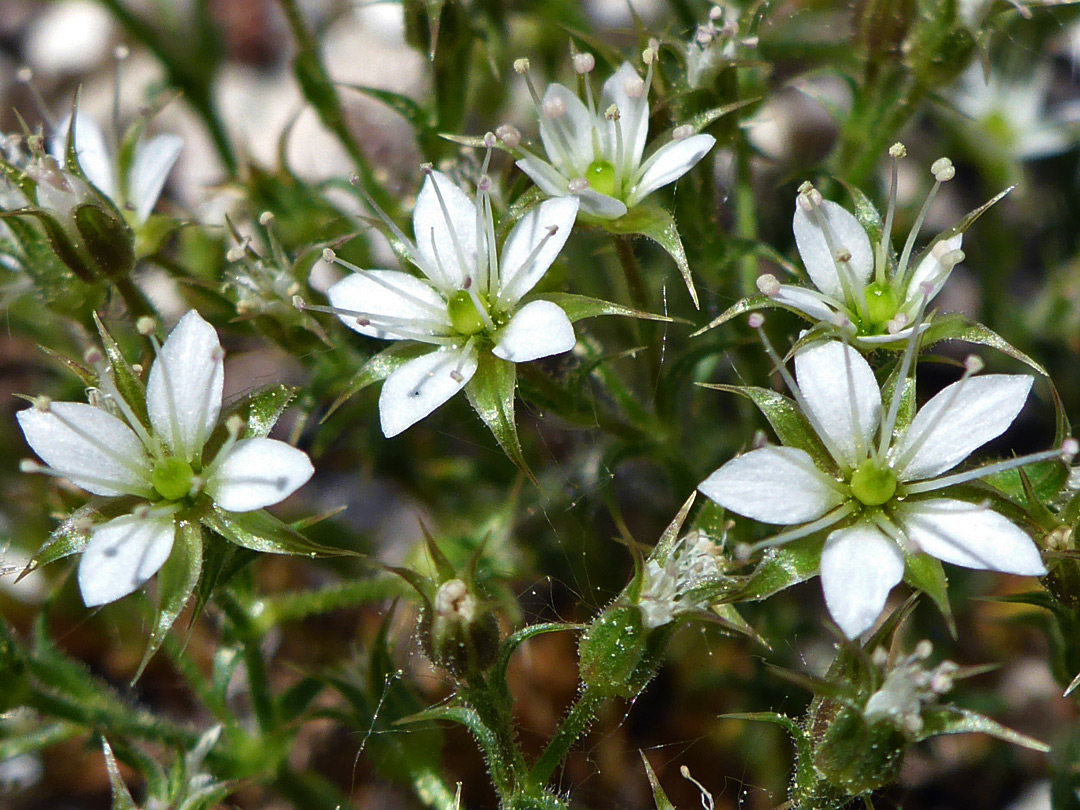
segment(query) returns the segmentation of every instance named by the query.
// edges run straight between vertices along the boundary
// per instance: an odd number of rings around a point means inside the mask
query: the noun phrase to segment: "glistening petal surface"
[[[135,209],[137,221],[143,222],[149,217],[159,197],[169,174],[180,155],[184,140],[179,136],[171,134],[162,134],[137,145],[129,178],[128,199]]]
[[[924,552],[943,561],[969,568],[1035,576],[1045,575],[1046,570],[1036,546],[1028,535],[1005,517],[984,506],[948,498],[935,498],[901,504],[896,515],[902,531]]]
[[[952,268],[947,273],[941,262],[935,257],[932,251],[927,253],[916,266],[909,280],[905,296],[905,308],[910,316],[914,316],[922,302],[923,295],[927,295],[927,300],[932,300],[940,291],[948,279]],[[963,234],[957,234],[951,238],[940,243],[943,247],[933,248],[946,253],[961,249]],[[929,286],[929,293],[925,292],[922,288],[924,284]]]
[[[31,408],[17,412],[16,417],[28,443],[43,461],[75,484],[94,494],[109,496],[128,494],[146,495],[150,493],[151,461],[136,434],[123,421],[103,410],[84,403],[54,402],[48,411]]]
[[[565,177],[549,163],[532,156],[526,156],[516,161],[516,165],[546,194],[553,197],[563,196],[569,194],[568,187],[569,179]]]
[[[601,219],[618,219],[627,213],[627,207],[625,203],[608,195],[601,194],[590,187],[579,192],[574,192],[574,196],[580,200],[580,211]]]
[[[813,213],[807,212],[797,200],[793,222],[793,229],[799,254],[807,271],[815,285],[823,292],[835,298],[843,299],[843,290],[837,269],[837,263],[826,238],[823,223],[827,224],[834,241],[833,245],[836,250],[845,250],[852,255],[847,265],[853,275],[865,283],[870,278],[874,264],[873,253],[869,239],[856,218],[840,205],[827,200]]]
[[[539,300],[528,303],[514,314],[509,323],[496,334],[493,352],[497,357],[516,363],[525,362],[571,350],[576,342],[573,326],[564,311],[554,302]]]
[[[265,438],[252,438],[238,441],[219,466],[215,467],[213,475],[206,488],[216,504],[226,511],[244,512],[262,508],[279,502],[289,496],[309,480],[314,473],[314,469],[306,453],[281,441]]]
[[[699,485],[698,489],[712,500],[738,514],[768,523],[784,525],[795,525],[821,517],[844,501],[844,497],[825,474],[815,467],[811,456],[800,449],[782,446],[767,446],[749,452],[726,463]]]
[[[904,557],[898,546],[875,526],[863,522],[834,531],[827,537],[821,558],[820,573],[825,599],[830,615],[849,639],[854,639],[871,628],[879,617],[889,593],[902,578],[904,571]]]
[[[389,340],[406,339],[423,340],[427,337],[451,334],[451,328],[446,301],[439,292],[423,280],[404,272],[388,270],[370,270],[363,273],[352,273],[330,287],[327,296],[332,306],[352,314],[339,313],[338,317],[348,327],[364,335]],[[357,320],[361,313],[369,322],[364,326]]]
[[[466,278],[475,274],[477,262],[477,218],[475,206],[467,194],[442,172],[432,170],[426,178],[416,201],[413,216],[414,234],[417,247],[426,264],[432,281],[444,291],[462,289]]]
[[[601,123],[604,134],[606,156],[614,163],[617,158],[617,131],[621,133],[624,177],[629,177],[639,165],[646,143],[648,131],[649,106],[646,94],[632,95],[628,92],[629,88],[645,89],[643,80],[629,62],[624,62],[619,68],[605,83],[602,90],[598,114],[603,117],[611,104],[615,104],[619,112],[618,120],[605,120]]]
[[[379,401],[380,421],[384,435],[389,438],[397,435],[428,415],[462,389],[473,376],[477,367],[477,355],[474,347],[466,349],[450,348],[435,351],[409,361],[398,368],[386,379],[381,390]]]
[[[658,149],[641,168],[640,178],[632,189],[627,202],[632,206],[652,192],[675,181],[684,175],[704,157],[715,144],[715,139],[712,135],[701,134],[673,141]]]
[[[1033,381],[1032,377],[1025,375],[987,374],[963,379],[946,387],[925,404],[918,412],[893,453],[893,465],[901,481],[915,481],[940,475],[958,464],[979,447],[1003,433],[1015,419],[1025,403]]]
[[[882,406],[880,390],[872,370],[858,351],[838,341],[822,341],[808,345],[796,353],[795,362],[797,382],[816,421],[839,455],[836,461],[846,468],[853,468],[867,456],[867,450],[874,440],[880,419]]]
[[[561,251],[572,230],[579,208],[577,197],[567,196],[547,200],[532,209],[519,220],[508,236],[500,258],[501,287],[498,293],[499,301],[507,303],[514,303],[531,290],[546,272]]]
[[[806,289],[793,285],[780,285],[779,291],[772,296],[772,300],[786,305],[798,310],[812,319],[822,321],[830,321],[834,314],[834,310],[817,295]]]
[[[215,329],[194,310],[190,310],[179,322],[162,347],[150,370],[147,386],[147,406],[151,423],[156,433],[174,453],[190,461],[199,455],[220,414],[223,385],[223,352]]]
[[[143,584],[159,570],[168,558],[173,544],[175,528],[172,516],[145,516],[126,515],[109,521],[94,528],[78,566],[78,582],[86,607],[94,607],[115,601],[131,593]]]

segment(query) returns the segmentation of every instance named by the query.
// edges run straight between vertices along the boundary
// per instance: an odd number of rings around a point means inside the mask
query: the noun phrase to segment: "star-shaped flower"
[[[443,173],[429,170],[416,202],[413,218],[415,243],[394,227],[395,236],[423,277],[396,270],[361,270],[328,252],[325,257],[355,271],[329,288],[330,309],[351,329],[374,338],[415,343],[421,353],[398,366],[384,381],[379,400],[380,421],[385,437],[395,436],[425,417],[471,382],[485,353],[508,363],[521,363],[571,350],[577,342],[570,318],[556,303],[544,300],[523,301],[556,258],[568,238],[578,211],[578,200],[572,196],[547,200],[526,213],[511,230],[500,252],[496,247],[493,215],[487,176],[480,178],[475,202]]]
[[[218,510],[239,513],[262,509],[287,497],[311,478],[314,469],[305,453],[283,442],[263,437],[241,438],[244,422],[237,415],[228,419],[224,438],[208,444],[218,425],[222,404],[224,354],[214,328],[192,309],[180,320],[152,363],[141,402],[122,394],[113,370],[102,369],[90,403],[55,402],[42,398],[16,415],[28,443],[47,466],[26,462],[25,469],[65,478],[94,495],[116,500],[126,513],[89,527],[89,537],[79,565],[78,580],[86,606],[93,607],[117,600],[139,588],[167,562],[181,523],[200,519]],[[128,376],[124,387],[142,385]]]
[[[652,46],[643,52],[648,72],[644,80],[627,61],[604,83],[598,102],[594,97],[588,75],[596,65],[592,54],[580,53],[574,56],[574,69],[583,79],[586,101],[560,83],[549,84],[542,99],[530,80],[528,85],[538,111],[540,135],[547,161],[524,150],[516,137],[503,140],[522,157],[516,163],[546,195],[556,197],[571,194],[580,197],[582,213],[603,220],[619,219],[651,193],[679,179],[703,158],[716,142],[710,134],[696,134],[692,125],[675,128],[673,139],[645,158],[650,110],[648,100],[656,51]],[[517,60],[514,70],[527,74],[528,60]]]
[[[829,529],[821,556],[820,573],[829,613],[850,639],[873,626],[888,595],[905,574],[905,557],[922,554],[965,567],[1036,576],[1046,572],[1037,547],[1024,531],[988,506],[945,495],[950,487],[1026,463],[1060,456],[1064,450],[1050,451],[965,472],[947,474],[982,445],[1001,434],[1022,409],[1033,381],[1028,375],[974,374],[979,364],[973,361],[963,379],[946,387],[923,406],[905,428],[896,430],[913,346],[909,345],[887,413],[883,411],[882,394],[872,369],[856,350],[838,341],[820,341],[798,351],[795,356],[796,381],[777,363],[825,452],[814,455],[801,447],[769,445],[746,453],[720,467],[699,486],[702,493],[736,513],[766,523],[794,527],[759,545],[772,546]]]

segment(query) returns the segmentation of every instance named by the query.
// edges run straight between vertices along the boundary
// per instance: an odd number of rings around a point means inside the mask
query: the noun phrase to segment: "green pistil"
[[[460,290],[450,297],[448,304],[448,310],[451,323],[455,331],[462,335],[473,336],[485,330],[485,321],[477,309],[477,305],[467,290]]]
[[[898,298],[892,287],[888,284],[875,282],[866,287],[865,292],[868,320],[873,327],[880,329],[897,315],[898,307]]]
[[[612,163],[602,160],[593,162],[586,168],[585,177],[589,182],[591,188],[597,192],[609,196],[615,196],[615,168]]]
[[[153,487],[163,499],[171,501],[179,500],[190,494],[194,477],[193,471],[188,463],[180,457],[170,457],[157,462],[154,468],[152,478]]]
[[[879,506],[890,500],[895,494],[897,487],[897,478],[890,468],[881,466],[873,459],[867,459],[860,464],[853,474],[850,483],[851,494],[865,506]]]

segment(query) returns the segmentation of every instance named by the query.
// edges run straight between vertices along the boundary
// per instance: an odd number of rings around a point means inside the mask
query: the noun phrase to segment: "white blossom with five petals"
[[[1053,451],[947,475],[974,451],[1006,430],[1023,407],[1033,381],[1028,375],[968,374],[927,401],[904,430],[894,433],[904,385],[899,385],[885,413],[880,389],[872,369],[855,349],[838,341],[822,341],[807,346],[795,354],[796,379],[781,369],[803,412],[829,454],[827,463],[798,447],[769,445],[746,453],[726,463],[705,480],[698,488],[712,500],[736,513],[765,523],[794,527],[757,545],[770,547],[829,529],[821,556],[820,573],[828,611],[846,635],[853,639],[874,626],[890,591],[904,577],[906,556],[922,553],[963,567],[1035,576],[1047,573],[1036,545],[1022,529],[986,505],[946,496],[944,489],[991,473],[1062,453]],[[905,379],[910,350],[899,378]]]
[[[557,304],[542,299],[521,303],[554,262],[570,234],[579,208],[576,197],[549,199],[527,212],[511,230],[500,252],[496,248],[494,222],[487,177],[481,177],[475,202],[446,175],[430,169],[416,201],[413,218],[415,243],[394,227],[395,235],[423,277],[397,270],[362,270],[327,252],[326,257],[354,271],[329,289],[330,310],[356,332],[380,339],[421,343],[432,349],[398,366],[385,380],[378,400],[383,435],[392,438],[428,415],[469,383],[478,369],[480,351],[488,351],[505,362],[521,363],[569,351],[577,343],[570,318]]]
[[[16,415],[28,443],[47,466],[26,462],[26,469],[62,477],[94,495],[108,497],[134,496],[138,500],[132,512],[92,526],[77,572],[80,589],[88,608],[112,602],[136,590],[164,565],[173,547],[177,521],[196,497],[207,495],[217,508],[230,512],[249,512],[280,502],[309,480],[314,471],[307,454],[281,441],[262,437],[239,438],[243,425],[238,417],[227,422],[228,436],[210,459],[204,456],[205,445],[218,424],[222,403],[224,355],[214,328],[192,309],[183,317],[160,349],[148,375],[144,422],[104,372],[89,404],[41,400]]]

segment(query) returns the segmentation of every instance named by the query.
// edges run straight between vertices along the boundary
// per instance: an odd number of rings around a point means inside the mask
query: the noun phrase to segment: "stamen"
[[[714,810],[715,806],[713,798],[709,791],[691,775],[689,768],[685,765],[680,766],[680,773],[684,779],[688,780],[698,788],[701,794],[701,803],[703,810]]]
[[[526,271],[531,267],[538,257],[548,240],[554,236],[558,231],[558,226],[552,225],[547,227],[547,232],[541,239],[526,258],[506,288],[499,290],[498,299],[499,303],[503,303],[509,298],[522,277],[526,275]]]
[[[789,530],[783,531],[764,540],[747,545],[743,552],[748,556],[764,549],[781,546],[810,535],[827,528],[839,522],[856,510],[857,506],[852,500],[848,500],[829,513],[816,520]]]
[[[878,458],[885,459],[887,451],[891,443],[892,436],[899,413],[907,377],[912,365],[916,346],[920,340],[920,332],[928,302],[929,286],[923,285],[923,298],[914,322],[911,335],[905,350],[897,376],[897,381],[891,402],[885,419],[881,425],[881,432],[879,437]],[[899,466],[894,459],[892,466],[898,470]]]
[[[462,248],[459,242],[448,208],[430,164],[426,164],[420,168],[430,179],[444,217],[445,223],[451,239],[452,244],[457,256],[462,273],[468,272],[469,266]],[[434,231],[432,231],[432,244],[434,253]]]
[[[771,298],[779,294],[781,288],[781,284],[773,274],[765,273],[757,278],[755,282],[758,290],[764,295]]]
[[[904,552],[911,553],[919,550],[916,546],[897,525],[890,520],[886,514],[879,509],[874,509],[869,512],[870,519],[878,528],[898,545]]]
[[[621,125],[621,114],[616,104],[612,103],[605,112],[605,118],[613,124],[615,132],[615,150],[613,196],[619,197],[622,184],[624,153],[624,143]]]
[[[591,53],[585,52],[573,54],[572,61],[574,71],[579,75],[583,76],[592,72],[595,67],[595,58]]]
[[[511,150],[517,148],[521,141],[522,136],[519,130],[509,123],[504,123],[495,130],[496,137],[504,143]]]
[[[935,181],[922,206],[915,222],[905,242],[898,266],[896,285],[898,289],[903,289],[903,283],[905,282],[911,255],[914,245],[925,219],[942,183],[952,179],[955,175],[955,169],[950,161],[946,158],[942,158],[934,162],[931,168]]]
[[[886,284],[885,274],[888,255],[891,245],[891,236],[895,213],[898,188],[898,171],[899,161],[906,156],[906,149],[902,143],[896,142],[889,150],[889,154],[892,159],[890,189],[886,217],[876,259],[876,270],[875,279],[878,284]]]
[[[445,314],[441,309],[432,303],[419,298],[394,286],[381,277],[337,256],[331,248],[325,248],[322,253],[323,260],[331,264],[335,264],[358,274],[400,297],[426,310],[437,318]],[[305,308],[321,311],[315,307],[307,304],[301,300],[297,308]]]
[[[481,300],[477,291],[474,286],[469,285],[465,288],[475,309],[489,333],[493,333],[496,327]]]
[[[800,188],[799,203],[821,230],[834,265],[846,301],[849,305],[853,304],[861,319],[870,320],[862,280],[857,277],[850,266],[851,254],[849,250],[838,242],[824,213],[824,201],[822,195],[807,181]]]
[[[432,268],[420,253],[415,243],[404,234],[401,230],[390,218],[363,187],[358,175],[351,175],[349,184],[353,185],[402,247],[408,259],[431,279],[434,275],[429,272]]]
[[[910,494],[918,494],[938,490],[1042,461],[1057,459],[1066,460],[1075,454],[1076,442],[1072,439],[1064,441],[1060,448],[1026,455],[976,468],[971,470],[921,482],[906,485],[906,491]]]
[[[391,339],[406,339],[439,345],[445,345],[454,342],[449,330],[444,324],[418,319],[400,318],[388,315],[365,312],[337,307],[310,304],[295,296],[292,302],[298,309],[355,318],[360,326],[370,326],[377,330],[391,336]]]
[[[130,427],[136,434],[146,450],[155,460],[159,460],[165,456],[164,447],[160,439],[150,433],[141,421],[125,398],[121,395],[112,377],[111,370],[105,363],[104,358],[100,351],[95,349],[87,352],[86,357],[87,361],[91,363],[98,375],[98,383],[102,394],[117,407]]]

